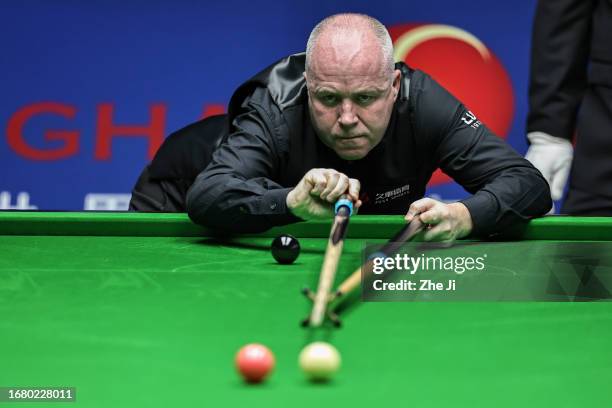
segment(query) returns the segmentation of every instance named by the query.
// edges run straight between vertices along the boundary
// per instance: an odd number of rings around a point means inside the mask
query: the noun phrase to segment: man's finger
[[[314,186],[311,191],[312,194],[315,195],[319,196],[324,189],[326,185],[326,181],[324,179],[322,180],[317,180],[314,185]]]
[[[307,177],[305,177],[305,181],[312,185],[310,190],[311,194],[318,195],[324,188],[326,183],[326,179],[323,173],[318,169],[314,169],[307,174]]]
[[[348,192],[351,197],[356,204],[359,200],[360,186],[360,184],[359,180],[351,178],[350,177],[349,182]]]
[[[449,231],[444,222],[439,224],[434,226],[426,230],[423,235],[423,239],[426,241],[440,242],[441,241],[453,241],[452,231]]]
[[[341,195],[345,194],[349,186],[349,180],[347,176],[343,174],[340,174],[335,187],[326,197],[327,201],[331,202],[335,202]]]
[[[322,199],[326,200],[329,194],[333,191],[336,186],[341,175],[340,173],[332,171],[329,171],[325,173],[326,181],[326,185],[320,195],[321,199]]]
[[[433,225],[439,224],[443,219],[444,218],[442,213],[440,209],[436,207],[434,207],[424,212],[422,212],[418,215],[423,223]]]
[[[421,213],[426,211],[434,205],[436,204],[436,201],[429,198],[424,198],[414,202],[410,205],[409,209],[405,217],[405,220],[410,221],[417,215]]]

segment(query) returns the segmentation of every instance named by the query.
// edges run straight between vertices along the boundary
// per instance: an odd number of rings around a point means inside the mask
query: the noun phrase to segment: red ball
[[[256,344],[254,343],[243,346],[236,355],[235,362],[238,371],[247,382],[254,383],[261,382],[273,368],[275,363],[275,359],[273,353],[265,346],[261,344]]]

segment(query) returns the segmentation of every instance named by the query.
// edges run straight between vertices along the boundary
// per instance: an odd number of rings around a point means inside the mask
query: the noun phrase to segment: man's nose
[[[351,127],[355,126],[358,122],[358,118],[355,112],[355,108],[353,103],[349,99],[342,102],[340,109],[340,115],[338,120],[339,124],[343,127]]]

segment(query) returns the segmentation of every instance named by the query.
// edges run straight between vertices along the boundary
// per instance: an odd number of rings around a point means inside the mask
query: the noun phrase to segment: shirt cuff
[[[466,206],[471,216],[473,228],[469,236],[484,237],[491,235],[495,230],[499,206],[496,199],[491,193],[484,191],[479,191],[474,195],[460,202]]]
[[[302,219],[294,215],[288,208],[286,204],[286,200],[288,193],[294,188],[284,188],[282,189],[278,189],[270,190],[263,195],[261,203],[261,214],[266,216],[273,225],[283,225],[303,221]]]

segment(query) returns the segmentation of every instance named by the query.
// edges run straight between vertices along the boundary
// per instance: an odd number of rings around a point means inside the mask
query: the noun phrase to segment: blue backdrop
[[[315,1],[296,4],[284,1],[236,1],[212,2],[180,0],[96,1],[57,0],[4,2],[0,6],[0,43],[3,50],[0,101],[0,122],[4,131],[0,146],[0,208],[34,208],[50,210],[125,209],[134,182],[162,137],[225,105],[236,86],[271,62],[288,54],[303,51],[309,33],[316,22],[333,13],[351,11],[372,15],[389,27],[401,31],[405,25],[434,24],[448,25],[472,34],[495,55],[509,76],[513,99],[507,139],[521,153],[525,152],[524,130],[527,107],[528,68],[531,27],[535,5],[530,0],[457,2],[452,0],[406,1]],[[443,183],[430,188],[430,192],[445,199],[457,199],[466,194],[455,184]],[[448,60],[443,69],[453,70],[453,60]],[[123,137],[130,132],[138,137]]]

